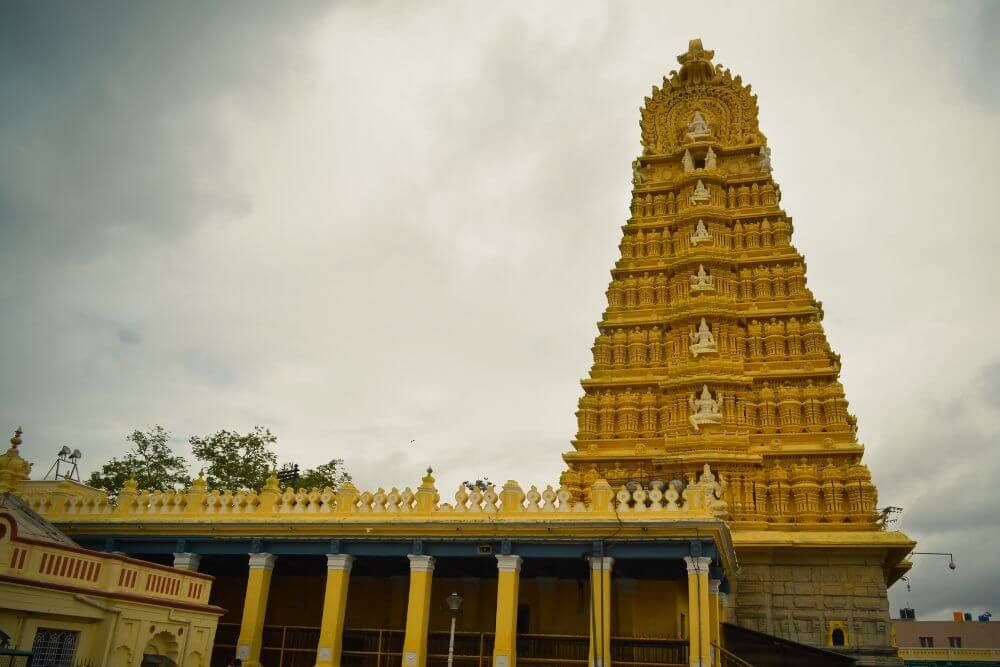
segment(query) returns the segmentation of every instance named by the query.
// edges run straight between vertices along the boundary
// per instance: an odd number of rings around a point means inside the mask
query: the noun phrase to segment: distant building
[[[1000,667],[1000,623],[984,620],[972,621],[971,615],[956,611],[954,621],[925,621],[906,619],[893,620],[893,630],[900,657],[904,660],[907,667],[939,666],[944,667]]]

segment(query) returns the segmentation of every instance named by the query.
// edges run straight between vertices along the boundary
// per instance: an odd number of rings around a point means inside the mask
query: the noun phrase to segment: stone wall
[[[811,645],[830,648],[829,636],[833,627],[843,627],[847,631],[846,645],[836,650],[858,656],[860,665],[900,665],[890,647],[890,626],[888,602],[882,564],[882,554],[840,549],[782,549],[773,550],[737,550],[741,570],[733,590],[735,622],[743,627]]]

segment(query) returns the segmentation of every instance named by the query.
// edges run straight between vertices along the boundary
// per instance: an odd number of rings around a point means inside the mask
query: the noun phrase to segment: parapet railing
[[[204,605],[208,604],[211,585],[210,577],[163,566],[155,566],[125,557],[56,544],[41,543],[32,539],[14,537],[17,524],[2,517],[0,526],[14,526],[0,534],[0,574],[34,582],[70,587],[83,593],[91,591],[97,594],[121,594],[134,597]],[[6,550],[8,558],[1,557]]]
[[[988,648],[901,648],[897,650],[900,658],[915,660],[977,660],[987,658],[995,659],[1000,658],[1000,649]]]
[[[87,518],[113,520],[138,518],[169,521],[183,519],[237,517],[244,519],[316,520],[323,517],[370,520],[391,515],[396,517],[470,519],[485,515],[495,519],[564,519],[601,517],[638,518],[725,518],[727,510],[723,498],[724,488],[706,464],[700,477],[691,476],[686,484],[649,488],[613,488],[603,479],[596,480],[589,488],[585,500],[575,499],[569,491],[548,486],[541,490],[531,485],[526,492],[516,481],[509,481],[498,489],[491,484],[470,489],[463,485],[454,493],[454,503],[442,502],[429,471],[415,491],[408,487],[361,492],[348,482],[335,489],[280,489],[276,478],[272,476],[261,491],[208,490],[204,479],[197,479],[188,490],[139,491],[133,481],[128,482],[113,504],[103,491],[70,482],[63,483],[54,491],[49,488],[35,493],[30,481],[22,482],[17,492],[33,510],[53,521]]]

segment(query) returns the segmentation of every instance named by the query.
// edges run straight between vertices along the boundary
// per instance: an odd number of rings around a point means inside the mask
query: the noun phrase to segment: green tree
[[[235,490],[242,489],[261,490],[271,470],[276,466],[277,457],[272,448],[277,438],[266,428],[255,426],[250,432],[243,434],[234,431],[222,430],[205,437],[191,436],[190,443],[195,457],[205,464],[205,476],[209,488]]]
[[[300,477],[297,483],[297,487],[308,489],[316,488],[321,490],[327,487],[336,490],[342,483],[351,481],[352,477],[344,468],[344,460],[337,458],[311,469],[307,469]]]
[[[88,485],[105,490],[112,499],[116,497],[128,479],[134,477],[139,489],[162,490],[188,486],[191,481],[185,459],[174,454],[169,445],[170,434],[161,425],[156,425],[145,431],[135,430],[124,439],[132,444],[132,448],[121,458],[113,458],[98,471],[93,472],[87,480]]]

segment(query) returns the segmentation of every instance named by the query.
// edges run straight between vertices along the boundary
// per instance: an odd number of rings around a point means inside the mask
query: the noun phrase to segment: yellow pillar
[[[274,555],[266,553],[251,553],[250,564],[240,633],[237,642],[237,658],[241,659],[243,667],[261,667],[260,656],[262,644],[262,637],[269,591],[275,559]]]
[[[722,619],[720,605],[720,587],[721,581],[717,579],[709,579],[709,620],[711,629],[710,642],[716,646],[721,646],[720,636]],[[717,661],[714,649],[711,653],[713,659],[711,664],[716,664]]]
[[[519,555],[495,555],[498,562],[498,576],[495,639],[493,667],[513,667],[516,663],[516,642],[519,578],[522,560]]]
[[[410,581],[402,663],[404,667],[425,667],[427,659],[428,636],[432,579],[435,561],[431,556],[410,554]]]
[[[710,616],[709,591],[709,566],[711,559],[707,557],[689,557],[684,558],[687,565],[688,578],[689,640],[689,663],[691,667],[709,667],[710,662],[711,621]]]
[[[606,667],[611,665],[611,572],[614,561],[612,557],[591,557],[591,597],[592,601],[590,607],[590,647],[589,652],[591,667]]]
[[[328,566],[323,610],[317,656],[316,667],[340,667],[341,659],[344,624],[351,568],[354,560],[352,556],[341,554],[327,554]]]

